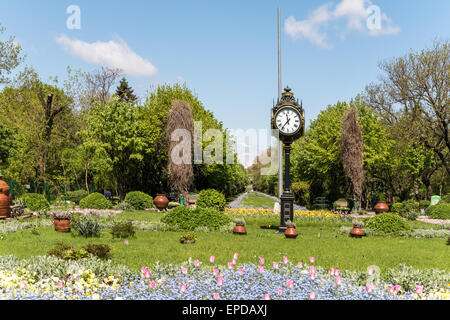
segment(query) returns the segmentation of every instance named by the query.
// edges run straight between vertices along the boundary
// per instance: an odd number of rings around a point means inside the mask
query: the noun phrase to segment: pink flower
[[[397,284],[396,286],[395,284],[395,291],[399,291],[401,288],[401,286]]]
[[[19,283],[19,287],[23,289],[26,287],[26,282],[24,281],[20,281]]]
[[[214,263],[215,259],[215,257],[214,256],[210,256],[209,261],[211,262],[209,263]]]
[[[395,287],[393,286],[389,286],[389,291],[390,293],[394,293],[395,289]]]
[[[232,261],[233,266],[236,265],[236,259],[233,258]]]
[[[335,281],[336,285],[340,285],[341,283],[341,277],[337,276],[335,279]]]
[[[283,263],[286,264],[288,263],[288,259],[285,255],[283,258]]]
[[[218,292],[215,292],[213,295],[214,299],[217,300],[218,300],[220,296]]]
[[[200,265],[200,261],[199,260],[195,260],[194,262],[194,266],[197,267]]]
[[[293,284],[293,280],[288,278],[286,281],[286,285],[288,288],[292,288],[294,283]]]
[[[260,257],[259,260],[259,262],[262,266],[264,263],[264,258]]]
[[[333,268],[330,268],[329,274],[332,275],[334,275],[335,271]]]
[[[316,276],[316,275],[313,271],[310,275],[311,280],[315,280]]]
[[[217,281],[217,285],[222,286],[223,284],[223,275],[219,275]]]
[[[298,268],[302,268],[303,266],[302,262],[298,262],[297,266]]]
[[[309,269],[310,273],[314,272],[314,266],[310,266]]]
[[[141,272],[144,273],[149,270],[148,269],[146,266],[145,267],[144,265],[141,269]]]
[[[374,288],[373,285],[369,284],[367,284],[366,286],[366,290],[369,294],[370,293],[372,292]]]
[[[144,274],[145,278],[150,278],[151,276],[150,272],[148,271],[147,270]]]
[[[371,268],[368,269],[368,274],[371,275],[373,275],[374,270]]]
[[[270,300],[270,294],[267,294],[267,292],[264,296],[264,300]]]
[[[243,268],[239,268],[238,271],[238,273],[242,276],[244,273],[244,269]]]
[[[278,262],[273,262],[273,267],[274,269],[278,269],[279,265]]]
[[[219,272],[218,269],[213,269],[213,275],[216,276],[220,273]]]
[[[234,253],[233,258],[233,259],[237,260],[238,256],[238,253]]]
[[[180,290],[181,292],[185,292],[186,290],[187,289],[185,284],[181,284],[180,286]]]
[[[150,281],[149,284],[150,288],[153,288],[151,289],[155,288],[156,284],[154,281]]]
[[[312,300],[316,299],[316,293],[314,292],[310,292],[310,299]]]
[[[315,258],[314,257],[310,257],[309,259],[311,263],[314,263],[315,262]]]
[[[278,294],[280,297],[283,293],[282,289],[278,289]]]
[[[63,286],[63,282],[59,281],[57,283],[57,287],[60,288],[64,287]]]
[[[186,267],[182,267],[181,270],[183,274],[187,274],[188,270]]]
[[[416,286],[415,289],[416,293],[421,294],[423,291],[423,286]]]
[[[264,267],[263,266],[259,266],[258,268],[258,272],[262,274],[264,270]]]
[[[338,269],[335,270],[335,275],[338,276],[339,276],[340,272],[340,270]]]
[[[129,243],[129,241],[128,240],[124,240],[123,244],[124,242],[124,245],[128,245]]]
[[[229,262],[228,265],[228,269],[233,269],[234,266],[232,262]]]

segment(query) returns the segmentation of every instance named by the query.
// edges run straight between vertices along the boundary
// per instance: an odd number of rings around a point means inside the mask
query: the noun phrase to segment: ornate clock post
[[[279,137],[283,144],[285,167],[283,192],[280,198],[281,202],[280,223],[280,227],[279,232],[283,234],[286,229],[286,222],[289,220],[293,221],[293,211],[294,197],[291,192],[290,187],[290,155],[292,143],[299,138],[304,135],[304,111],[302,107],[294,97],[294,95],[288,86],[282,94],[282,96],[272,110],[271,120],[272,128],[279,130]]]

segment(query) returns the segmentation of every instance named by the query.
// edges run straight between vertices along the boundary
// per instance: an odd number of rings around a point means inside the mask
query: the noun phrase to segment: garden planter
[[[0,219],[4,219],[9,217],[10,213],[9,201],[9,197],[3,193],[0,193]]]
[[[161,211],[166,210],[168,206],[169,200],[165,195],[159,194],[155,197],[154,202],[155,206]]]
[[[288,238],[295,239],[298,235],[298,233],[295,227],[287,227],[286,231],[284,233],[285,237]]]
[[[355,225],[354,224],[353,229],[351,229],[349,234],[350,234],[351,237],[360,238],[361,238],[366,235],[365,234],[364,230],[360,227]]]
[[[192,244],[196,242],[195,240],[190,240],[180,239],[180,243],[185,244]]]
[[[56,231],[61,232],[70,232],[70,219],[59,219],[56,218],[53,220],[55,232]]]
[[[378,214],[384,213],[390,210],[386,202],[379,202],[375,205],[374,209],[377,215]]]
[[[247,234],[245,226],[241,225],[236,225],[233,230],[233,232],[234,234],[245,235]]]

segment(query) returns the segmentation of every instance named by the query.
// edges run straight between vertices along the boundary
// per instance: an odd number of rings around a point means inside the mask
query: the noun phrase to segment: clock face
[[[301,121],[299,113],[294,109],[292,108],[283,108],[282,110],[278,112],[276,116],[275,121],[277,127],[282,133],[287,134],[292,134],[298,131],[301,125]]]

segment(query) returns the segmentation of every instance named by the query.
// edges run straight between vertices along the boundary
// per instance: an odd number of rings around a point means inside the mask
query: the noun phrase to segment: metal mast
[[[281,36],[280,13],[280,7],[278,7],[278,100],[282,99],[281,98],[282,89],[281,78]],[[278,188],[279,196],[280,198],[283,192],[283,147],[282,142],[280,139],[278,142],[278,157],[279,167]]]

